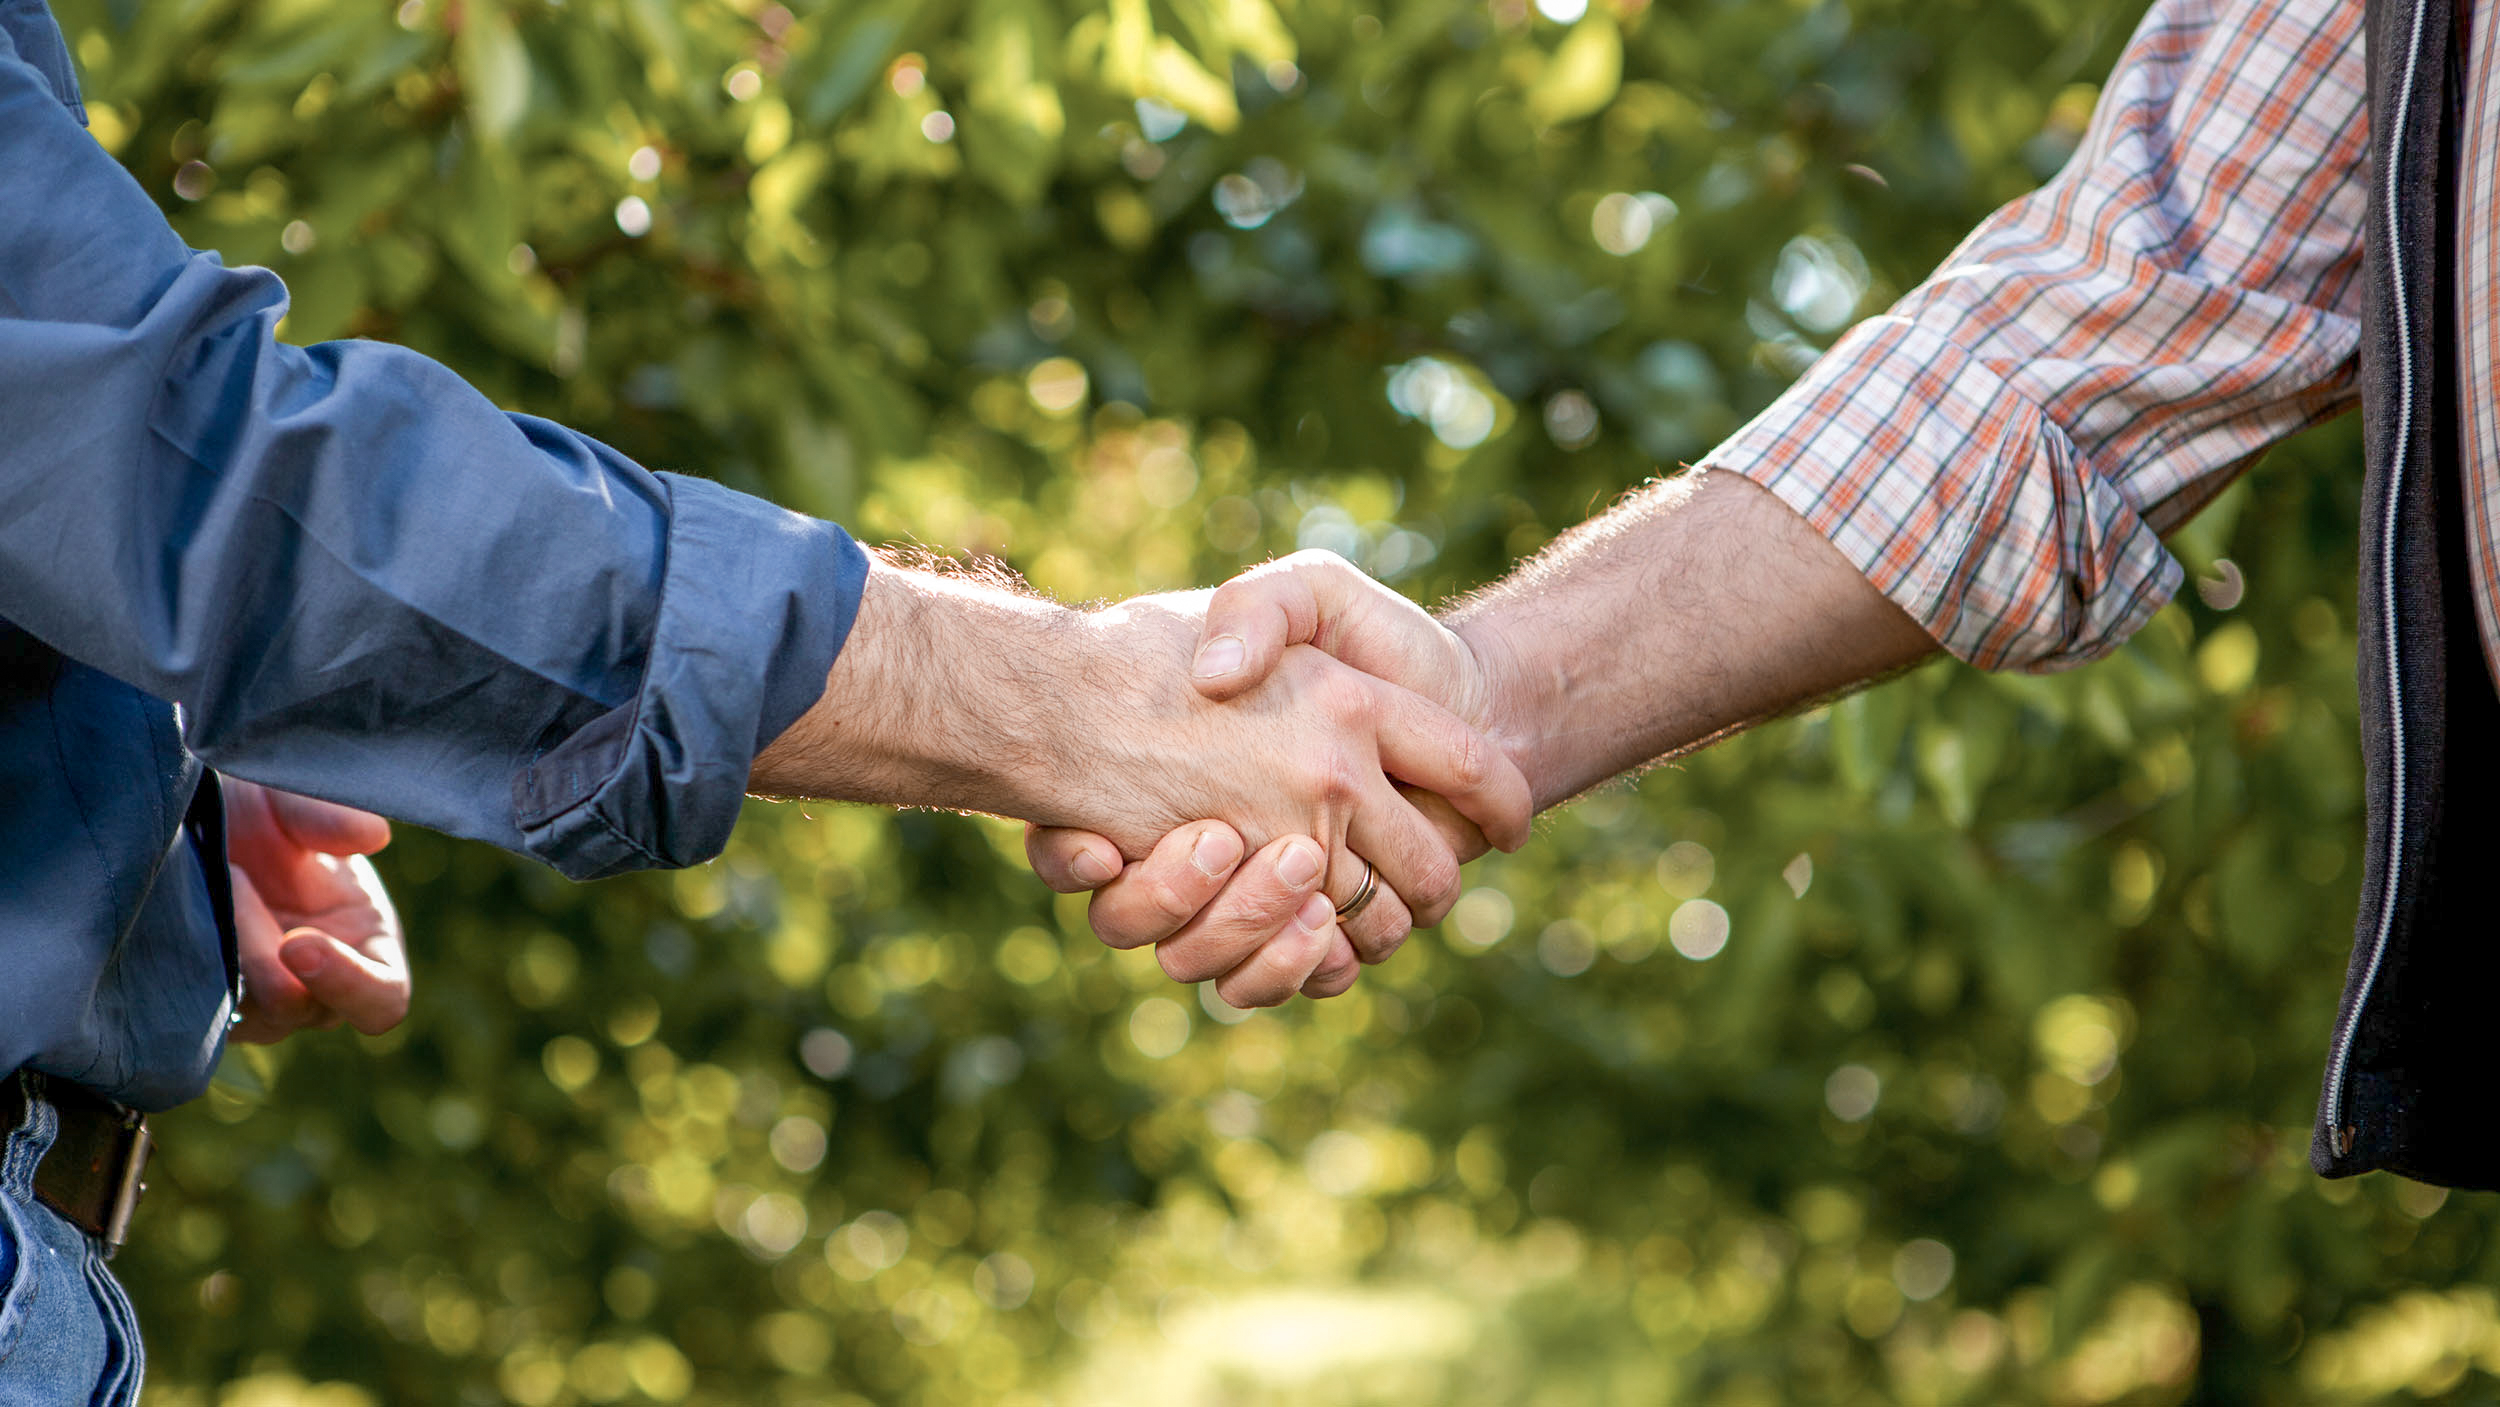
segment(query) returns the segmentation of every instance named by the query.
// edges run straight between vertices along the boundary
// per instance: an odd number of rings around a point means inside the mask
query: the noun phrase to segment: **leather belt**
[[[34,1170],[33,1190],[38,1201],[105,1246],[108,1255],[123,1244],[131,1217],[144,1190],[142,1175],[152,1147],[144,1115],[70,1082],[20,1072],[0,1077],[0,1130],[14,1130],[23,1122],[27,1109],[25,1089],[29,1085],[57,1113],[57,1132],[52,1146]]]

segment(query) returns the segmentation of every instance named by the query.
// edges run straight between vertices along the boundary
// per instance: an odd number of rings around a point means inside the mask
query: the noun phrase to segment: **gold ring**
[[[1341,922],[1353,916],[1369,904],[1375,896],[1378,888],[1376,871],[1369,861],[1365,861],[1366,873],[1355,894],[1345,903],[1336,908],[1336,916]]]

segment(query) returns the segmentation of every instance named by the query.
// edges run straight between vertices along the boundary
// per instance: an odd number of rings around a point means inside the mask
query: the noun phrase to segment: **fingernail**
[[[1305,842],[1298,842],[1288,846],[1280,860],[1278,872],[1281,879],[1291,887],[1300,887],[1312,883],[1320,874],[1324,858],[1316,846]]]
[[[1118,874],[1118,868],[1096,851],[1088,849],[1079,853],[1069,867],[1079,880],[1090,885],[1106,884]]]
[[[1335,907],[1324,894],[1315,893],[1306,899],[1297,913],[1297,922],[1304,930],[1314,933],[1323,932],[1336,921]]]
[[[1227,829],[1218,828],[1204,833],[1193,848],[1192,863],[1201,873],[1210,878],[1218,878],[1229,872],[1239,859],[1241,844],[1237,835]]]
[[[1235,672],[1241,668],[1245,658],[1245,644],[1239,636],[1225,635],[1210,641],[1198,652],[1193,668],[1195,676],[1201,678],[1219,678]]]
[[[314,975],[323,970],[329,962],[329,953],[317,943],[304,943],[290,946],[286,951],[287,965],[299,975]]]

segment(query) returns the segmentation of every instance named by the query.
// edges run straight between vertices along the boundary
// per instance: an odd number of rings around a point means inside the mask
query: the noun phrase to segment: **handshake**
[[[1080,612],[994,582],[874,561],[855,624],[814,705],[756,756],[748,783],[757,793],[983,811],[1027,820],[1031,864],[1056,889],[1094,892],[1093,924],[1116,947],[1156,944],[1163,969],[1240,1007],[1337,994],[1455,901],[1461,863],[1526,841],[1532,814],[1623,772],[1923,658],[1935,643],[1803,519],[1748,479],[1698,474],[1640,491],[1438,620],[1329,553],[1298,553],[1217,588]],[[372,1033],[406,1013],[410,989],[400,924],[366,856],[389,842],[389,826],[364,812],[228,781],[226,807],[241,962],[248,982],[239,1039],[264,1041],[343,1020]]]
[[[1117,947],[1156,943],[1164,969],[1179,981],[1215,980],[1222,998],[1241,1007],[1344,992],[1363,964],[1388,957],[1415,924],[1437,922],[1458,896],[1460,865],[1493,845],[1515,850],[1526,839],[1535,803],[1527,777],[1497,736],[1491,683],[1476,646],[1334,555],[1311,551],[1256,568],[1217,590],[1144,597],[1086,612],[1014,592],[1001,583],[874,562],[855,626],[815,708],[758,757],[750,786],[762,793],[952,807],[1025,819],[1034,868],[1063,891],[1095,889],[1094,924]]]
[[[1467,642],[1332,554],[1306,553],[1257,569],[1216,591],[1144,598],[1083,613],[984,582],[875,561],[856,624],[817,704],[757,758],[751,781],[757,791],[976,810],[1027,818],[1034,867],[1062,890],[1099,889],[1093,917],[1104,938],[1123,948],[1157,941],[1164,968],[1179,981],[1217,980],[1219,995],[1242,1007],[1346,991],[1363,963],[1388,957],[1416,922],[1436,922],[1457,895],[1459,865],[1495,842],[1514,849],[1526,838],[1533,800],[1520,768],[1487,735],[1488,679]],[[365,811],[227,779],[223,788],[239,960],[247,980],[234,1038],[257,1043],[346,1022],[371,1035],[395,1026],[410,1008],[407,954],[396,912],[367,857],[390,842],[389,823]]]
[[[1455,902],[1464,861],[1526,843],[1534,813],[1627,770],[1925,657],[1935,643],[1798,515],[1750,480],[1697,473],[1641,491],[1439,620],[1329,553],[1303,552],[1252,570],[1215,591],[1144,597],[1088,613],[1022,594],[1005,584],[875,561],[852,632],[815,706],[757,755],[749,787],[759,794],[947,807],[1024,819],[1033,868],[1061,891],[1094,890],[1093,925],[1115,947],[1156,944],[1164,971],[1241,1007],[1338,994]]]
[[[1062,891],[1095,890],[1092,921],[1103,940],[1122,949],[1154,942],[1164,972],[1180,982],[1215,981],[1217,994],[1235,1006],[1273,1005],[1292,996],[1334,997],[1352,986],[1362,965],[1387,959],[1415,925],[1439,922],[1459,893],[1459,867],[1492,846],[1515,851],[1526,839],[1536,797],[1504,738],[1489,672],[1476,644],[1328,552],[1306,552],[1254,569],[1206,597],[1188,677],[1197,694],[1235,709],[1299,717],[1291,755],[1243,775],[1283,789],[1282,804],[1312,818],[1250,851],[1256,832],[1213,818],[1174,829],[1137,860],[1106,836],[1059,825],[1028,828],[1027,855],[1044,880]]]

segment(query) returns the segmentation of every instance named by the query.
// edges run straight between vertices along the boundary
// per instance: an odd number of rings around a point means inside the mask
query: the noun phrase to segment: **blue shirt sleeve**
[[[274,338],[287,298],[277,277],[188,250],[135,182],[90,139],[54,84],[0,31],[0,615],[68,656],[180,705],[187,746],[218,769],[529,853],[578,878],[709,859],[727,842],[755,754],[813,702],[852,622],[866,575],[866,556],[842,530],[700,480],[647,472],[610,448],[548,421],[504,413],[444,367],[405,348],[358,340],[297,349]]]

